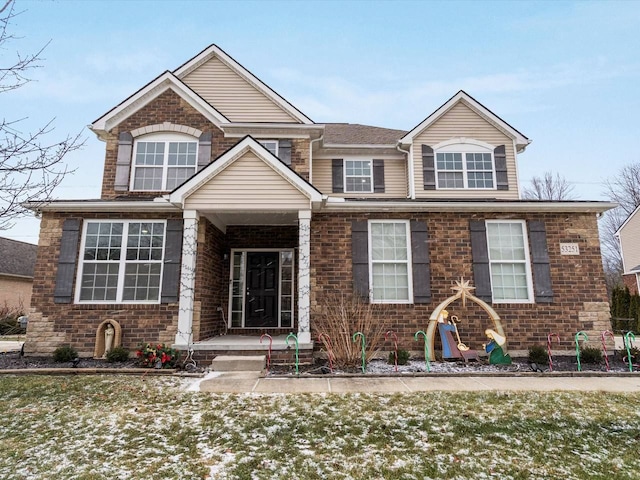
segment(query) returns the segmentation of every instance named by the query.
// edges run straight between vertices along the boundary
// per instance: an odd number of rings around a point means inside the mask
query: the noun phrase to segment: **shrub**
[[[107,362],[111,363],[118,362],[126,362],[129,358],[129,351],[125,348],[121,346],[117,346],[112,349],[106,354],[106,358]]]
[[[531,363],[541,364],[544,365],[548,360],[548,353],[545,347],[541,345],[534,345],[529,347],[528,356],[528,361]]]
[[[599,348],[595,347],[585,347],[581,349],[580,358],[582,362],[588,364],[597,364],[601,362],[603,358],[602,352]]]
[[[398,349],[397,356],[398,356],[397,361],[398,365],[407,365],[408,361],[409,361],[410,355],[409,351],[400,349],[399,351]],[[388,360],[388,364],[393,365],[395,365],[395,352],[390,352],[389,355]]]
[[[56,348],[53,354],[54,361],[60,363],[65,362],[69,362],[78,357],[78,354],[75,348],[69,345],[63,345]]]
[[[370,303],[368,300],[357,295],[348,295],[341,292],[328,292],[314,312],[317,319],[315,323],[318,333],[322,333],[330,337],[334,356],[334,366],[338,368],[358,368],[361,364],[361,340],[359,336],[356,343],[352,339],[353,334],[357,332],[364,334],[366,340],[365,355],[365,362],[369,361],[379,352],[379,346],[384,339],[385,329],[383,324],[379,319],[384,317],[387,307],[383,304]],[[324,347],[328,350],[328,345],[323,336]]]
[[[178,351],[164,344],[141,343],[138,347],[136,354],[143,366],[148,367],[154,367],[159,366],[162,368],[170,368],[174,367],[178,359]]]

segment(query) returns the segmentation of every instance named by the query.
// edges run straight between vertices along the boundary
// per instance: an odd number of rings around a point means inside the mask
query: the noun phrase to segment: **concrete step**
[[[211,366],[212,370],[221,372],[230,371],[262,371],[265,367],[266,358],[264,355],[258,356],[259,355],[246,356],[224,355],[213,358]]]

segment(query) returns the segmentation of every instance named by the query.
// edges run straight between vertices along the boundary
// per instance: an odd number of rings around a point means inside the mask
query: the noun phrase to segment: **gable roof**
[[[24,277],[33,277],[35,263],[36,261],[37,245],[10,239],[0,237],[0,275],[6,275]]]
[[[211,45],[173,71],[174,75],[181,79],[215,56],[245,80],[251,84],[267,97],[301,123],[310,124],[315,123],[289,102],[272,89],[215,44]]]
[[[189,179],[172,191],[169,195],[169,202],[175,205],[182,205],[184,200],[246,153],[250,151],[267,164],[294,187],[314,202],[322,201],[324,195],[312,185],[285,164],[251,136],[247,136]]]
[[[615,236],[619,236],[619,235],[621,231],[638,212],[640,212],[640,204],[625,220],[616,231],[614,234]]]
[[[515,140],[519,152],[525,149],[531,140],[472,97],[461,89],[452,97],[399,140],[401,144],[411,144],[414,138],[435,122],[454,106],[460,102],[464,102],[469,107],[496,127]]]
[[[339,123],[325,123],[324,142],[324,146],[339,145],[391,145],[395,146],[399,140],[408,132],[404,130],[391,129],[359,124]]]
[[[113,128],[119,123],[149,103],[170,88],[186,101],[205,117],[217,126],[226,123],[230,123],[228,119],[169,71],[166,71],[160,75],[88,126],[99,135]]]

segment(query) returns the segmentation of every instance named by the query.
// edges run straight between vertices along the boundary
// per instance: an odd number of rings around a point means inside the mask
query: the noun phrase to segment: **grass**
[[[186,392],[186,381],[171,377],[143,378],[95,376],[79,377],[0,377],[0,452],[0,479],[111,479],[115,478],[212,479],[372,479],[499,478],[616,479],[639,478],[640,394],[579,393],[430,393],[383,395],[216,395]]]

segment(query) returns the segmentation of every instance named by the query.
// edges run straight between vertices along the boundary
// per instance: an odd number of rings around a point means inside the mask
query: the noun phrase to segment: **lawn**
[[[0,479],[116,479],[204,479],[369,479],[490,478],[619,479],[640,477],[640,394],[570,393],[427,393],[384,395],[256,395],[217,395],[188,392],[188,381],[170,377],[87,376],[83,377],[0,376]]]

